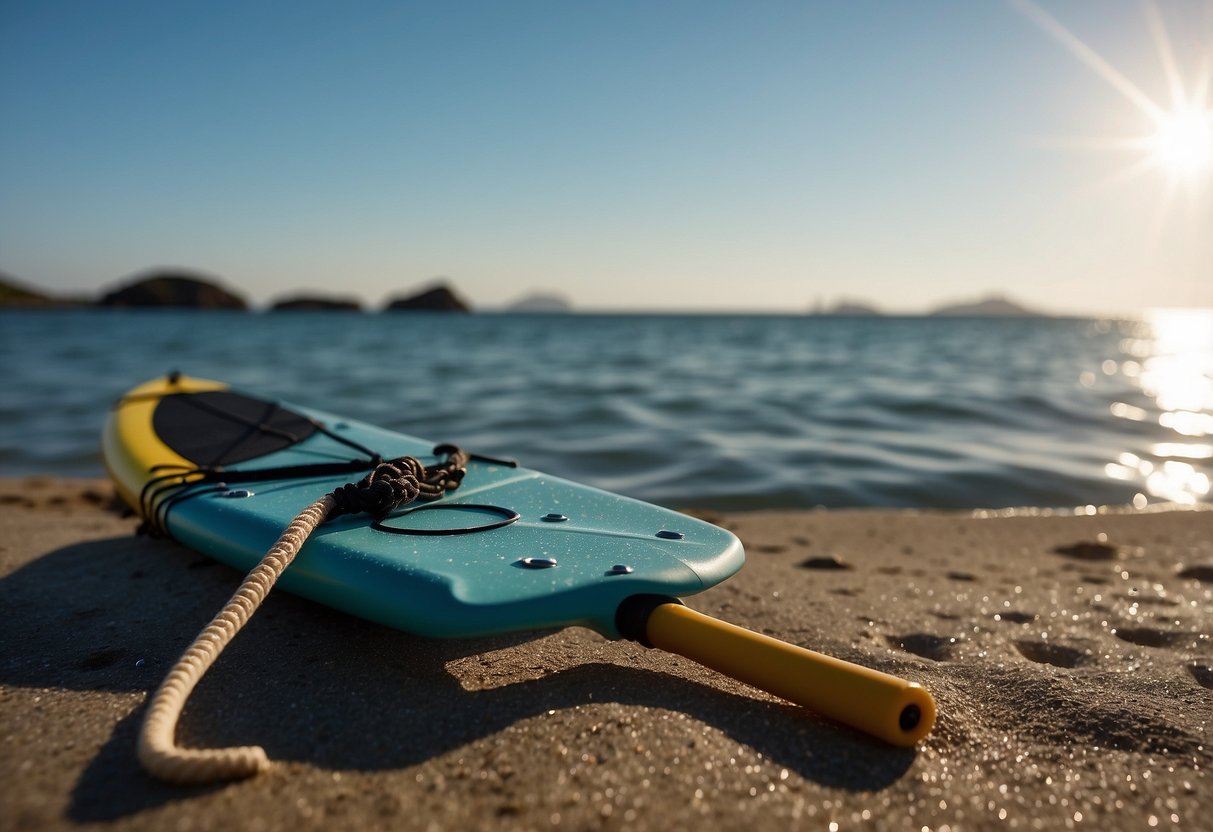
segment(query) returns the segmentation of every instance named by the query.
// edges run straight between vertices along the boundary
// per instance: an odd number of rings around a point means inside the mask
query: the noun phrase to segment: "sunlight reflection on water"
[[[1131,329],[1121,344],[1121,353],[1131,357],[1120,363],[1106,361],[1103,369],[1106,375],[1122,374],[1155,403],[1155,412],[1121,402],[1111,404],[1111,415],[1134,421],[1157,420],[1159,426],[1176,434],[1172,441],[1153,443],[1148,457],[1126,451],[1104,468],[1108,478],[1137,482],[1143,490],[1134,497],[1134,505],[1144,506],[1150,497],[1191,505],[1205,498],[1210,492],[1210,473],[1206,461],[1213,458],[1213,369],[1213,309],[1161,309],[1152,311],[1142,325]]]

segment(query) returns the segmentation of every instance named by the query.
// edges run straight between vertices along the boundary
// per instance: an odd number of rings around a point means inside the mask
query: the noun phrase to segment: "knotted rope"
[[[191,692],[214,661],[254,613],[280,575],[288,567],[315,528],[325,520],[342,514],[367,513],[380,519],[395,508],[417,499],[435,499],[458,487],[466,471],[468,455],[452,445],[436,447],[435,454],[447,454],[447,461],[427,467],[411,456],[381,463],[359,483],[344,485],[308,506],[294,519],[221,610],[181,656],[152,697],[138,741],[138,757],[146,770],[159,779],[184,784],[240,779],[268,770],[271,764],[263,748],[252,746],[221,749],[186,749],[175,745],[175,727]]]

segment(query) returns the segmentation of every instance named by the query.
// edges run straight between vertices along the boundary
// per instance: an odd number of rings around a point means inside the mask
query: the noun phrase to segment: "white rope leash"
[[[336,504],[331,493],[309,506],[294,519],[256,567],[250,572],[222,610],[198,636],[177,662],[153,696],[141,729],[138,745],[138,756],[145,769],[159,779],[181,784],[193,784],[244,778],[268,770],[271,764],[264,750],[256,745],[221,749],[186,749],[175,745],[175,729],[188,697],[207,670],[260,605],[277,579],[293,560],[314,529],[328,516]]]
[[[304,509],[290,524],[221,610],[179,659],[151,699],[138,742],[138,757],[146,770],[159,779],[182,784],[246,778],[269,769],[271,763],[264,750],[256,745],[224,749],[184,749],[175,744],[175,728],[188,698],[206,671],[258,608],[280,575],[291,563],[316,527],[332,515],[367,513],[378,518],[416,498],[435,499],[460,486],[470,456],[454,445],[439,445],[434,453],[447,455],[446,461],[428,467],[412,456],[379,462],[363,480],[341,486]]]

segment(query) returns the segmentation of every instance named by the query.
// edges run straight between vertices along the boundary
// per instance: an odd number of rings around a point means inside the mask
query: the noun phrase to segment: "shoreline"
[[[373,828],[736,828],[755,822],[790,828],[1083,828],[1190,827],[1213,810],[1209,698],[1213,675],[1213,511],[1171,508],[993,512],[859,509],[689,512],[734,530],[746,545],[747,565],[738,576],[687,601],[712,616],[925,684],[940,703],[937,728],[915,751],[893,749],[678,657],[579,629],[444,642],[398,633],[275,591],[200,685],[178,729],[185,745],[261,744],[277,763],[273,771],[250,781],[208,788],[176,788],[153,781],[140,771],[132,750],[146,695],[242,576],[172,542],[133,537],[136,519],[116,514],[106,480],[0,478],[0,727],[5,829],[130,828],[315,828],[357,824]]]

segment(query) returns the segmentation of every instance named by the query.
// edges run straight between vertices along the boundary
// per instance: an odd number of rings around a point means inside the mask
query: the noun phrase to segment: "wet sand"
[[[177,733],[185,745],[261,744],[278,763],[271,773],[249,781],[205,788],[169,787],[144,776],[132,753],[144,699],[192,637],[228,597],[242,576],[171,542],[133,537],[136,520],[114,512],[109,486],[101,481],[0,479],[0,829],[260,829],[353,827],[404,829],[738,829],[756,824],[773,829],[1099,829],[1198,828],[1213,816],[1213,640],[1213,511],[1023,513],[1015,516],[870,511],[698,513],[737,532],[748,549],[743,573],[690,601],[696,609],[780,638],[923,682],[940,703],[937,730],[915,750],[894,749],[672,655],[577,630],[462,641],[432,641],[373,625],[276,592],[199,686]]]

